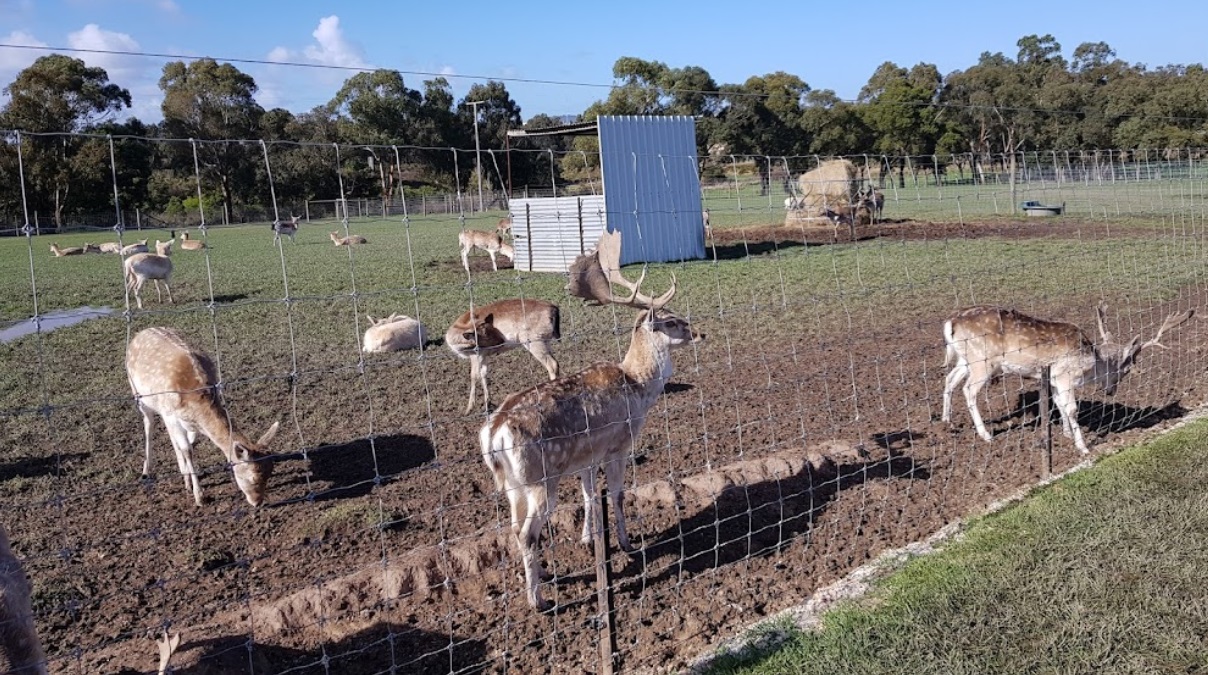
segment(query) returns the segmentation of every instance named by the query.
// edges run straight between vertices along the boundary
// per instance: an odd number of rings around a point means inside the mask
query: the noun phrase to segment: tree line
[[[605,115],[689,115],[695,117],[700,155],[789,157],[870,155],[898,158],[1008,155],[1029,150],[1152,149],[1208,146],[1208,74],[1202,64],[1152,67],[1124,62],[1106,42],[1081,43],[1067,60],[1053,35],[1021,37],[1014,57],[985,51],[971,67],[943,75],[934,64],[920,63],[908,68],[887,61],[877,68],[854,101],[842,100],[833,90],[813,89],[800,77],[783,71],[755,76],[740,84],[717,84],[705,69],[624,56],[613,66],[614,88],[572,120],[539,113],[525,120],[503,81],[474,84],[458,102],[448,81],[437,76],[411,89],[398,71],[378,70],[351,75],[330,101],[302,114],[258,104],[256,80],[233,65],[207,58],[165,64],[158,84],[163,94],[162,121],[151,124],[122,115],[132,104],[131,92],[109,81],[107,71],[61,53],[42,56],[3,89],[10,98],[0,111],[0,129],[14,130],[0,146],[0,173],[23,180],[0,180],[0,218],[22,213],[23,204],[61,224],[68,215],[122,208],[174,214],[205,206],[209,220],[234,220],[239,206],[265,204],[270,193],[283,205],[339,196],[389,199],[404,184],[409,192],[466,190],[476,182],[475,119],[481,148],[497,152],[509,146],[506,130],[544,128]],[[598,170],[595,138],[546,136],[510,144],[515,151],[483,161],[481,180],[492,189],[578,181]]]

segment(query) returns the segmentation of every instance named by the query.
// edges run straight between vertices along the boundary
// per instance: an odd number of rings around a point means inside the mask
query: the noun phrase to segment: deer
[[[151,327],[138,332],[128,343],[125,362],[128,378],[138,409],[143,416],[145,441],[144,477],[150,477],[152,469],[151,433],[154,415],[158,415],[168,431],[187,490],[191,490],[195,503],[200,506],[203,502],[200,482],[194,466],[193,449],[199,432],[218,447],[232,467],[236,484],[252,507],[260,507],[267,495],[267,485],[272,472],[272,454],[266,449],[278,432],[279,422],[275,422],[254,443],[239,430],[219,397],[217,370],[209,356],[189,344],[182,334],[171,328]]]
[[[546,369],[550,380],[558,378],[558,364],[550,351],[550,343],[560,339],[560,307],[542,300],[521,298],[500,300],[462,313],[445,332],[445,344],[456,356],[470,360],[470,393],[465,411],[467,415],[474,409],[477,383],[481,382],[484,408],[489,409],[490,401],[487,380],[489,363],[495,356],[521,346]]]
[[[513,225],[513,218],[509,215],[497,221],[496,232],[501,238],[504,237],[509,236]]]
[[[331,231],[329,235],[335,246],[349,246],[363,244],[367,244],[368,240],[364,236],[358,235],[352,235],[343,237],[339,236],[339,231]]]
[[[95,253],[101,253],[102,251],[101,247],[98,245],[86,242],[83,246],[84,254]]]
[[[120,249],[120,254],[124,257],[140,253],[145,253],[149,251],[147,244],[148,240],[146,238],[139,241],[125,246]]]
[[[376,319],[371,315],[366,316],[371,325],[364,333],[362,352],[369,353],[388,352],[422,348],[426,341],[426,330],[420,322],[407,316],[392,313],[388,318]]]
[[[208,245],[203,241],[191,239],[189,232],[181,232],[179,236],[181,249],[195,251],[205,249]]]
[[[627,552],[634,552],[625,525],[623,509],[623,482],[626,455],[640,436],[648,411],[673,375],[672,351],[705,339],[685,320],[665,308],[677,291],[674,275],[669,290],[654,299],[639,291],[646,271],[633,283],[619,272],[619,233],[604,233],[594,258],[582,255],[586,265],[595,265],[609,282],[630,288],[628,297],[595,293],[598,288],[582,286],[583,298],[599,304],[613,304],[638,308],[627,353],[621,363],[599,362],[579,372],[509,395],[480,429],[479,440],[484,461],[497,487],[509,500],[512,531],[523,560],[528,604],[541,613],[553,605],[541,595],[539,584],[543,574],[538,548],[540,536],[555,507],[558,483],[567,474],[579,474],[585,508],[581,541],[589,545],[597,535],[599,514],[596,501],[596,474],[602,465],[615,517],[618,544]]]
[[[463,230],[459,235],[459,242],[463,267],[469,273],[468,255],[473,249],[478,248],[487,252],[490,256],[493,269],[498,270],[496,259],[496,254],[502,254],[510,260],[514,260],[514,250],[511,245],[505,244],[501,235],[497,232],[492,232],[476,230]]]
[[[31,589],[20,559],[12,551],[7,530],[0,524],[0,671],[42,675],[48,673],[46,658],[36,630],[31,601]]]
[[[120,254],[122,249],[121,243],[115,242],[104,242],[99,245],[99,252],[104,253]]]
[[[299,227],[299,216],[291,216],[290,222],[286,223],[279,221],[274,221],[271,225],[274,235],[274,242],[279,241],[282,235],[288,236],[292,243],[296,243],[295,236]]]
[[[180,643],[181,637],[180,633],[177,633],[169,635],[165,629],[160,638],[156,639],[160,657],[157,671],[157,675],[166,675],[169,671],[169,665],[172,657],[175,653]]]
[[[954,366],[946,376],[941,421],[951,423],[951,395],[962,382],[967,405],[978,434],[984,441],[992,441],[992,434],[986,429],[977,405],[977,398],[982,388],[999,374],[1013,374],[1039,380],[1044,369],[1049,367],[1054,401],[1061,414],[1064,435],[1072,439],[1082,455],[1090,453],[1077,420],[1076,389],[1088,384],[1098,384],[1108,396],[1113,396],[1119,383],[1129,372],[1142,352],[1151,347],[1167,348],[1159,342],[1165,333],[1190,319],[1195,309],[1167,316],[1154,337],[1144,342],[1137,335],[1126,345],[1117,344],[1105,326],[1106,306],[1097,306],[1097,319],[1101,342],[1096,344],[1075,324],[1035,318],[1013,309],[985,305],[965,308],[952,315],[943,325],[946,353],[945,364]]]
[[[160,281],[167,291],[169,303],[174,303],[169,283],[173,267],[170,257],[172,240],[161,242],[157,240],[155,244],[158,253],[138,253],[126,258],[123,264],[126,283],[126,288],[134,293],[138,309],[142,310],[141,290],[146,281],[150,280],[154,281],[157,294],[157,300],[162,304],[162,294],[160,288]]]
[[[68,256],[81,255],[85,253],[85,247],[71,247],[61,248],[55,243],[50,244],[50,249],[54,257],[64,257]]]
[[[713,231],[711,225],[709,208],[702,209],[702,221],[704,234],[707,240],[712,240],[713,236]]]

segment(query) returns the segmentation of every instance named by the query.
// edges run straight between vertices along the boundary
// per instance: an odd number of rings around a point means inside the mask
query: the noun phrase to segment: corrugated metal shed
[[[511,199],[510,208],[513,221],[512,232],[515,255],[513,266],[518,270],[549,272],[565,272],[576,257],[595,248],[597,242],[606,225],[605,200],[603,196]]]
[[[609,229],[622,232],[621,264],[640,262],[662,262],[704,258],[706,252],[702,220],[701,199],[693,118],[686,116],[600,116],[598,120],[603,184]]]

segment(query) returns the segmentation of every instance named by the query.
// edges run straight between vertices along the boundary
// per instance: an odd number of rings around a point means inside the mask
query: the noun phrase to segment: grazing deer
[[[109,253],[120,254],[122,247],[118,242],[105,242],[99,245],[99,252],[104,253]]]
[[[7,530],[0,525],[0,671],[36,675],[44,675],[48,672],[45,655],[36,631],[31,601],[31,590],[21,562],[12,551]]]
[[[705,208],[702,212],[703,229],[706,239],[711,241],[713,237],[713,232],[711,226],[709,209]]]
[[[68,256],[81,255],[85,253],[85,247],[72,247],[62,248],[58,247],[57,243],[50,244],[50,249],[54,257],[63,257]]]
[[[129,382],[144,421],[145,445],[144,476],[150,476],[152,467],[151,441],[152,415],[158,414],[167,429],[176,454],[179,469],[197,504],[202,505],[202,490],[193,462],[193,448],[199,432],[211,440],[232,465],[236,483],[251,506],[259,506],[265,499],[272,470],[271,455],[265,448],[278,433],[277,421],[254,443],[239,431],[219,398],[217,372],[211,359],[203,352],[190,346],[179,332],[169,328],[153,327],[142,330],[131,339],[126,352],[126,366]]]
[[[363,236],[359,235],[352,235],[343,237],[339,236],[339,231],[335,231],[328,233],[335,246],[348,246],[368,243],[367,239]]]
[[[201,250],[206,248],[206,243],[203,241],[191,239],[189,232],[181,232],[179,236],[180,240],[180,247],[184,250]]]
[[[484,462],[509,501],[512,530],[523,559],[529,604],[541,612],[552,605],[540,595],[539,583],[542,573],[538,548],[540,535],[555,507],[558,482],[567,474],[577,474],[581,481],[585,512],[581,541],[591,544],[597,519],[596,482],[598,468],[603,466],[615,517],[617,538],[622,549],[632,551],[623,515],[623,478],[626,455],[640,436],[647,413],[674,372],[670,350],[703,340],[687,321],[664,308],[677,291],[674,276],[669,290],[655,299],[639,293],[646,273],[631,283],[614,267],[600,270],[607,278],[631,289],[628,298],[619,298],[611,292],[589,298],[599,304],[612,303],[638,308],[628,351],[621,363],[599,362],[575,374],[544,383],[508,397],[480,430],[479,436]],[[616,236],[616,251],[600,254],[596,259],[615,262],[619,255],[619,235],[604,234],[599,248],[613,245],[605,241]]]
[[[156,639],[156,643],[159,649],[160,660],[157,675],[167,675],[170,661],[179,646],[181,638],[179,633],[169,635],[165,630],[160,638]]]
[[[174,303],[169,283],[173,267],[170,257],[172,239],[163,244],[157,240],[155,244],[158,253],[137,253],[125,259],[124,266],[126,288],[134,293],[138,309],[142,309],[141,290],[146,281],[150,280],[154,281],[157,294],[157,300],[162,304],[161,281],[167,291],[169,303]]]
[[[446,330],[445,343],[456,356],[469,359],[471,365],[469,398],[466,408],[467,414],[473,410],[478,382],[482,383],[484,407],[490,407],[487,383],[488,362],[497,355],[517,347],[523,347],[546,369],[551,380],[558,377],[558,364],[550,352],[550,342],[560,339],[560,308],[553,304],[537,299],[507,299],[492,303],[464,313]]]
[[[139,253],[145,253],[149,251],[147,244],[148,240],[144,239],[137,242],[125,246],[121,249],[120,253],[123,257]]]
[[[498,232],[491,232],[476,230],[464,230],[459,235],[459,242],[463,267],[469,273],[468,255],[473,249],[478,248],[487,252],[490,256],[493,269],[497,271],[496,254],[501,254],[512,260],[514,259],[514,249],[509,245],[504,243],[502,238]]]
[[[392,314],[384,319],[376,319],[371,315],[366,315],[371,325],[364,333],[362,350],[367,353],[399,351],[409,349],[421,349],[426,341],[426,330],[420,322],[405,315]]]
[[[1098,326],[1102,342],[1096,345],[1074,324],[1034,318],[1014,310],[991,306],[974,306],[959,311],[944,323],[943,332],[946,345],[946,365],[956,364],[946,377],[941,421],[951,422],[951,397],[957,386],[964,382],[963,389],[969,411],[979,436],[986,441],[992,440],[978,409],[977,398],[983,386],[1000,374],[1012,374],[1039,380],[1044,368],[1049,367],[1054,401],[1061,413],[1064,435],[1072,438],[1082,455],[1089,452],[1077,420],[1076,389],[1087,384],[1099,384],[1107,395],[1113,395],[1118,384],[1129,372],[1141,352],[1148,347],[1166,347],[1159,342],[1165,332],[1185,322],[1194,314],[1194,310],[1168,315],[1153,339],[1143,343],[1138,335],[1126,345],[1117,344],[1105,327],[1105,306],[1097,307]]]
[[[291,216],[290,222],[286,223],[278,221],[274,221],[271,225],[274,235],[274,241],[278,241],[282,235],[288,236],[291,240],[291,242],[296,243],[295,236],[299,227],[299,221],[300,217],[296,216]]]

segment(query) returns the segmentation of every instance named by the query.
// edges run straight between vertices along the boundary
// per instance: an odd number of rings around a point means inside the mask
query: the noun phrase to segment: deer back
[[[1096,357],[1095,346],[1082,330],[1073,324],[1039,319],[1014,310],[991,306],[976,306],[962,310],[951,317],[945,326],[945,337],[949,349],[968,364],[982,364],[996,372],[1004,372],[1037,378],[1045,366],[1055,366],[1085,371],[1093,367]]]

